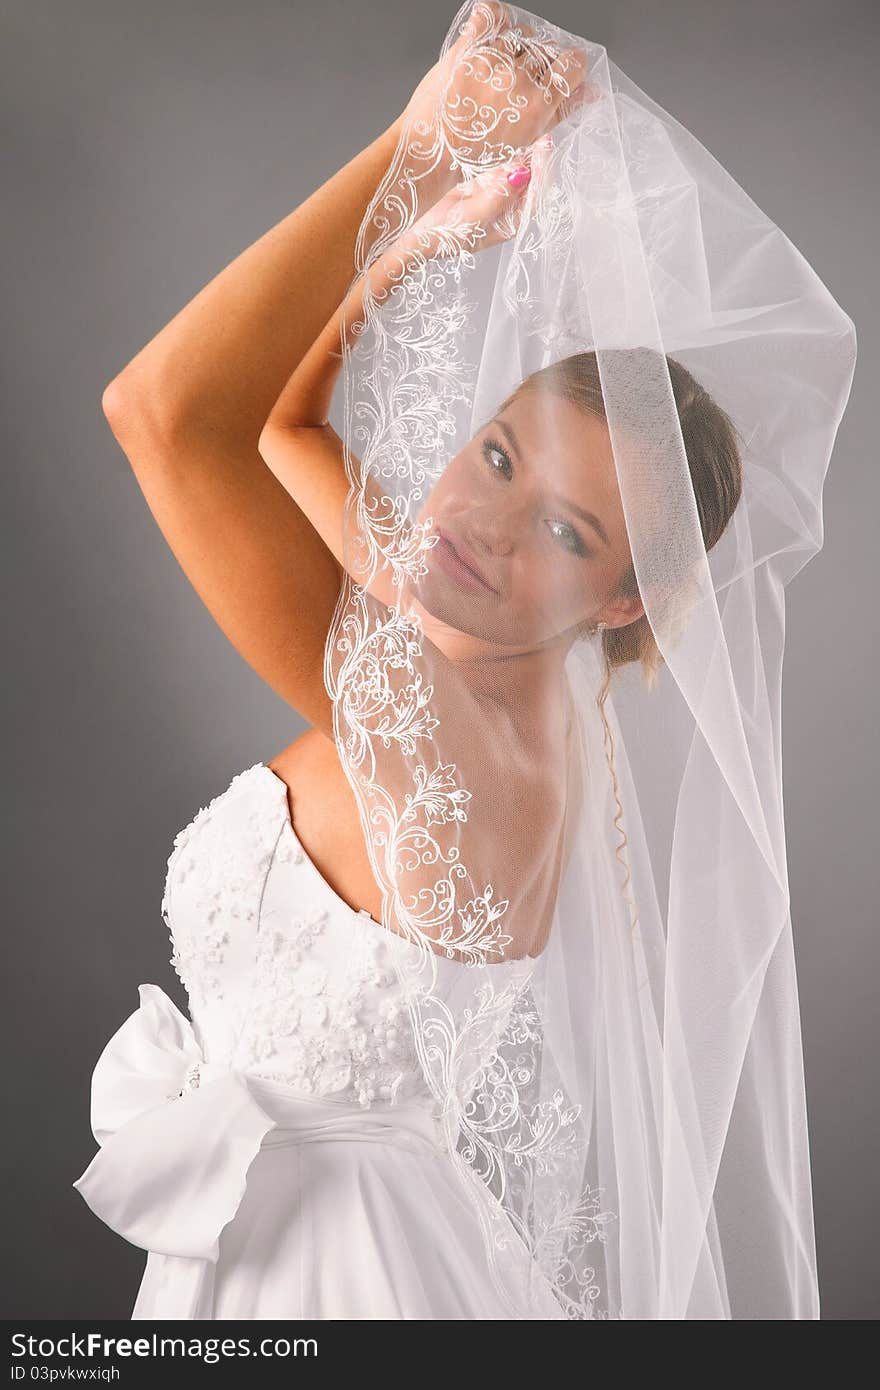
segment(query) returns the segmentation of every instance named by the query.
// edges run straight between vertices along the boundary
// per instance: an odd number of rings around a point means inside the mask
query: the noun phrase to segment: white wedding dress
[[[513,1316],[493,1286],[478,1217],[447,1150],[415,1052],[391,954],[419,949],[344,902],[306,854],[291,825],[285,783],[262,762],[242,772],[174,838],[161,909],[174,948],[171,960],[189,995],[189,1019],[156,984],[139,986],[140,1004],[104,1048],[92,1078],[92,1127],[101,1148],[74,1187],[106,1223],[149,1253],[131,1319],[508,1319]],[[454,994],[470,972],[459,961],[439,957],[438,989]],[[494,967],[512,980],[535,964],[527,957]],[[522,1250],[523,1280],[531,1279],[533,1308],[535,1270]],[[558,1319],[561,1310],[547,1289],[545,1316]]]

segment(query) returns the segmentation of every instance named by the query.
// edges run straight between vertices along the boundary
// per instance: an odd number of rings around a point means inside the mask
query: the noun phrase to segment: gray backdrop
[[[243,767],[274,757],[304,726],[243,662],[206,613],[165,544],[100,410],[103,387],[196,290],[392,121],[436,53],[458,0],[248,0],[6,0],[3,57],[5,331],[2,344],[6,469],[7,720],[7,1005],[4,1237],[16,1274],[3,1316],[128,1318],[145,1256],[104,1227],[70,1186],[95,1151],[88,1118],[90,1071],[109,1036],[137,1004],[137,984],[156,981],[184,1006],[159,905],[172,836]],[[789,863],[802,1008],[824,1317],[867,1319],[878,1315],[877,860],[876,618],[878,277],[877,272],[877,7],[868,0],[736,0],[542,0],[545,16],[604,45],[628,75],[700,138],[801,250],[857,324],[861,359],[824,494],[826,547],[789,587],[783,730]]]

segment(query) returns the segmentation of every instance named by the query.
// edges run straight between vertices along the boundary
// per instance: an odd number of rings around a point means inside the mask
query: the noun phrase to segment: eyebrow
[[[582,508],[560,493],[553,493],[552,496],[594,528],[606,546],[610,545],[609,538],[605,529],[598,517],[593,513]],[[511,426],[500,417],[496,417],[496,422],[505,435],[515,454],[522,460],[522,451],[515,433]]]

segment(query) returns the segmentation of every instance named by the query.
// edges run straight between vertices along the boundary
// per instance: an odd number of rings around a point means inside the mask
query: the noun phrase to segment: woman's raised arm
[[[263,433],[280,395],[314,344],[316,349],[293,391],[299,392],[316,363],[328,390],[326,346],[334,334],[333,317],[353,278],[355,241],[366,208],[395,151],[402,126],[429,120],[441,90],[453,108],[486,91],[468,64],[458,64],[458,50],[471,40],[466,30],[417,87],[403,115],[300,206],[248,248],[210,282],[137,355],[106,389],[102,406],[164,536],[199,596],[243,658],[315,727],[332,736],[332,706],[323,681],[324,648],[341,581],[339,516],[347,489],[337,450],[328,433],[321,400],[319,417],[310,416],[294,463],[301,475],[296,486],[281,481],[259,452],[271,435]],[[524,148],[558,116],[561,87],[549,102],[525,74],[517,75],[527,106],[517,97],[515,131]],[[419,185],[427,203],[445,199],[454,178],[449,160],[442,160]],[[580,72],[577,54],[556,59],[552,69]],[[297,500],[308,469],[309,501]]]
[[[137,355],[109,385],[103,399],[108,416],[147,415],[165,430],[188,431],[209,427],[212,436],[255,442],[280,392],[341,301],[354,273],[354,244],[363,213],[396,148],[400,118],[292,212],[265,233],[203,287]]]
[[[261,431],[280,391],[340,302],[353,276],[355,239],[365,209],[396,148],[397,121],[345,167],[216,276],[137,355],[104,391],[103,408],[158,524],[187,577],[225,634],[249,664],[315,727],[332,734],[332,710],[323,682],[323,649],[340,582],[340,566],[308,518],[263,461],[258,446]]]

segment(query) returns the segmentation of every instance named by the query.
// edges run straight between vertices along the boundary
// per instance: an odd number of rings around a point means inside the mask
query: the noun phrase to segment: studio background
[[[77,0],[6,0],[2,57],[5,324],[2,380],[6,449],[3,549],[6,566],[6,923],[4,1234],[10,1271],[3,1318],[128,1318],[146,1255],[102,1226],[71,1186],[96,1150],[88,1119],[90,1073],[105,1042],[137,1004],[137,984],[154,981],[186,1008],[159,905],[174,834],[242,768],[271,759],[306,726],[240,658],[200,603],[163,539],[100,409],[103,387],[203,284],[392,122],[436,54],[459,0],[252,0],[246,7],[228,0]],[[823,1317],[872,1320],[880,1313],[877,1246],[880,1204],[878,946],[877,534],[878,184],[876,174],[878,7],[868,2],[689,0],[540,0],[532,9],[599,44],[638,86],[691,130],[794,242],[856,324],[860,347],[855,382],[825,484],[825,547],[788,588],[782,729],[788,859],[802,1017]]]

